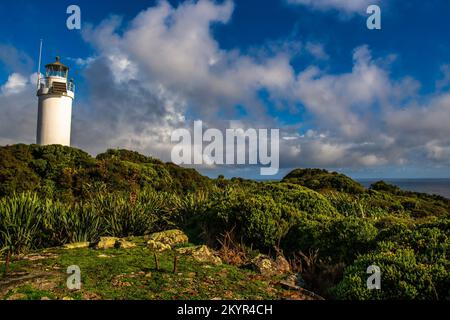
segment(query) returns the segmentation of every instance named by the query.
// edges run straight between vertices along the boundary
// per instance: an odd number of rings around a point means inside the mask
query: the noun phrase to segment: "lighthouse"
[[[57,144],[66,146],[70,146],[71,140],[71,129],[72,107],[73,101],[75,97],[75,88],[73,80],[68,80],[69,67],[62,64],[58,56],[54,62],[46,65],[45,77],[41,79],[39,74],[38,86],[37,90],[38,102],[37,145],[52,145]]]

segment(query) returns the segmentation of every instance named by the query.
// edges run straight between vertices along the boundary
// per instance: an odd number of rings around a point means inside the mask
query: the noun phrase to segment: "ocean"
[[[359,179],[357,181],[366,187],[370,187],[370,185],[378,181],[382,180],[386,182],[397,186],[404,190],[409,191],[440,195],[450,199],[450,179]]]

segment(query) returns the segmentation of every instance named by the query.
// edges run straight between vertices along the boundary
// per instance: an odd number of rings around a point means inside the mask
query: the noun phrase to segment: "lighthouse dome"
[[[68,76],[69,67],[60,62],[60,57],[56,57],[56,58],[55,62],[46,65],[46,76],[48,77],[55,76],[65,78],[69,77]]]

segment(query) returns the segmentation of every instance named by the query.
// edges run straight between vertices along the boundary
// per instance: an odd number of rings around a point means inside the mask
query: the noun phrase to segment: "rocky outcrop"
[[[215,265],[221,265],[222,261],[220,257],[212,250],[203,244],[202,246],[183,248],[178,249],[177,252],[181,254],[190,256],[195,260],[202,263],[207,263]]]

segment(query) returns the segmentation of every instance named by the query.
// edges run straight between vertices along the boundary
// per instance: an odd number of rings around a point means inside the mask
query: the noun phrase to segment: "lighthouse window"
[[[59,67],[61,66],[48,66],[47,69],[47,76],[51,76],[67,78],[67,70],[64,68]]]
[[[47,76],[54,76],[61,77],[65,78],[66,76],[66,72],[61,70],[48,70],[47,72]]]

